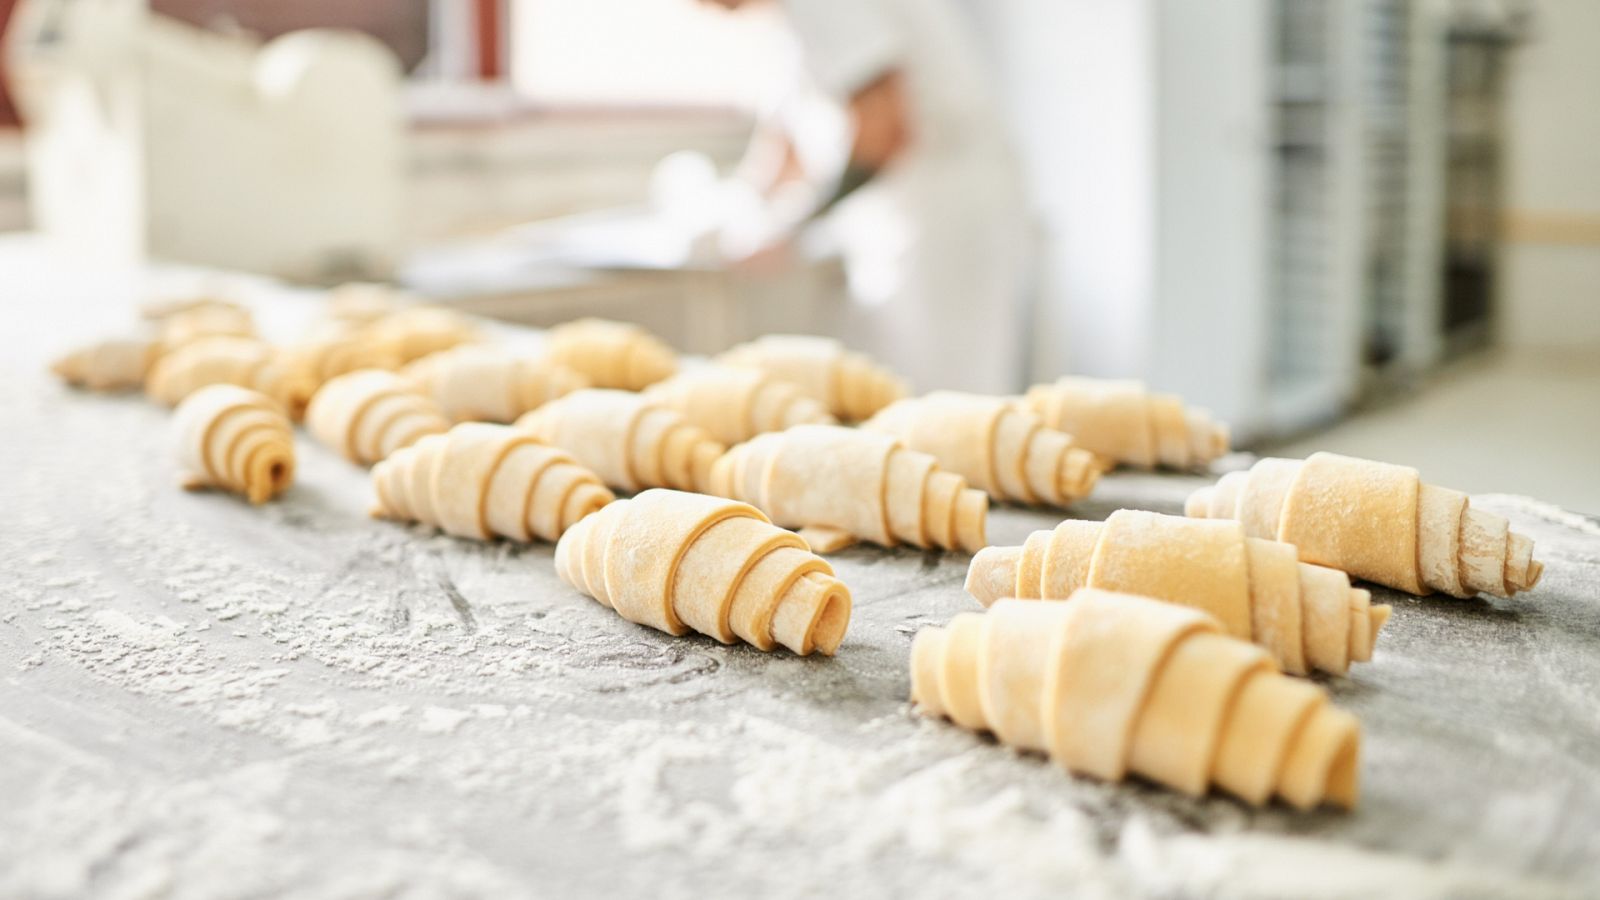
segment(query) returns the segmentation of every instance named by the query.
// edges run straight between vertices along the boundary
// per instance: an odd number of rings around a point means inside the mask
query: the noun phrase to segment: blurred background
[[[1009,391],[1068,372],[1141,379],[1215,411],[1246,447],[1295,456],[1323,448],[1416,465],[1433,481],[1472,491],[1516,491],[1596,513],[1600,506],[1600,1],[1574,0],[553,0],[0,0],[5,27],[0,104],[0,225],[104,266],[176,263],[260,273],[303,284],[386,279],[466,310],[541,326],[588,314],[639,321],[688,352],[712,352],[766,331],[829,332],[907,372],[918,387]]]

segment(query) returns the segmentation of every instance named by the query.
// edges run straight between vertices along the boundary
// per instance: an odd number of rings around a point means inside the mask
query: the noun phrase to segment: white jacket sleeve
[[[857,91],[895,67],[903,56],[905,36],[890,6],[882,0],[786,0],[785,7],[800,44],[805,63],[810,73],[823,90],[837,99],[846,100]]]

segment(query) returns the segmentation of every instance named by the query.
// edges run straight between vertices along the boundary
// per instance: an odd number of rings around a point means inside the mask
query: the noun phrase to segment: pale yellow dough
[[[201,295],[186,297],[176,297],[150,300],[140,307],[140,315],[146,320],[157,323],[161,323],[181,315],[199,310],[228,310],[248,316],[248,312],[237,303],[216,297]]]
[[[434,306],[411,306],[373,319],[359,330],[360,338],[370,347],[369,351],[393,366],[399,366],[431,354],[454,347],[483,340],[483,333],[469,317],[450,309]]]
[[[1103,522],[1067,520],[1053,530],[1034,532],[1021,547],[992,547],[977,554],[970,565],[965,589],[986,606],[1004,598],[1064,599],[1083,587],[1136,593],[1203,610],[1215,617],[1230,635],[1262,645],[1285,671],[1299,675],[1315,670],[1344,675],[1351,662],[1369,661],[1378,632],[1390,615],[1390,606],[1372,606],[1370,592],[1352,587],[1343,572],[1297,561],[1294,547],[1280,542],[1248,537],[1238,523],[1201,521],[1140,511],[1119,510]]]
[[[924,627],[914,639],[911,657],[911,698],[923,715],[944,716],[967,728],[990,731],[1005,744],[1045,753],[1069,771],[1117,782],[1133,774],[1196,797],[1216,786],[1255,806],[1277,797],[1302,811],[1326,804],[1353,810],[1358,800],[1360,725],[1354,716],[1331,705],[1325,692],[1309,683],[1282,676],[1262,649],[1224,635],[1221,623],[1200,611],[1144,597],[1083,588],[1061,604],[1004,598],[984,613],[959,613],[946,627]]]
[[[331,321],[351,326],[370,324],[407,307],[415,305],[416,301],[389,285],[367,282],[351,282],[339,286],[327,292],[325,299],[324,315]]]
[[[828,412],[844,421],[862,421],[909,393],[905,381],[862,354],[849,351],[837,340],[818,336],[779,334],[766,336],[734,347],[720,355],[716,361],[725,365],[758,370],[797,387],[803,395],[823,405]]]
[[[794,386],[758,371],[713,365],[682,372],[647,389],[644,395],[653,402],[678,411],[690,422],[706,430],[713,438],[726,444],[737,444],[763,433],[783,430],[801,424],[833,424],[836,420],[817,402],[805,396]]]
[[[277,403],[257,392],[234,385],[214,384],[191,393],[177,408],[174,418],[175,443],[183,473],[183,484],[186,489],[217,488],[244,495],[251,504],[262,504],[288,487],[294,479],[295,461],[292,426]]]
[[[898,437],[908,448],[933,455],[943,468],[961,476],[996,500],[1061,507],[1087,496],[1101,473],[1096,456],[1075,445],[1070,435],[1045,426],[1036,416],[1014,407],[1007,398],[943,391],[917,398],[898,400],[864,423],[861,427]]]
[[[1418,595],[1436,591],[1464,598],[1482,592],[1506,598],[1537,585],[1544,566],[1532,558],[1533,540],[1510,530],[1505,518],[1472,507],[1466,494],[1423,483],[1416,469],[1322,452],[1303,461],[1265,458],[1248,471],[1229,473],[1214,486],[1198,490],[1188,498],[1184,509],[1190,517],[1240,520],[1247,534],[1294,543],[1302,560],[1341,569],[1356,577]]]
[[[98,341],[73,350],[56,360],[51,367],[56,374],[71,385],[99,391],[129,390],[143,387],[154,365],[162,356],[196,341],[213,337],[253,338],[255,330],[249,313],[238,306],[217,301],[195,301],[162,313],[154,337],[118,338]]]
[[[152,399],[172,407],[194,391],[211,384],[232,384],[258,391],[281,405],[294,420],[300,419],[315,387],[287,366],[278,352],[271,346],[253,338],[230,336],[211,336],[194,340],[160,357],[149,372],[145,389]]]
[[[1200,408],[1186,408],[1178,396],[1148,391],[1141,382],[1064,376],[1054,383],[1032,386],[1019,405],[1039,415],[1048,426],[1070,434],[1079,445],[1112,463],[1146,468],[1165,467],[1180,469],[1204,468],[1229,450],[1229,430]]]
[[[164,352],[169,352],[196,340],[209,337],[224,336],[252,338],[257,336],[252,316],[246,309],[229,304],[213,304],[195,306],[172,314],[160,320],[159,340]]]
[[[798,654],[834,654],[845,633],[851,613],[851,594],[825,561],[808,551],[799,536],[777,527],[749,505],[724,499],[655,488],[614,503],[575,525],[558,543],[554,560],[559,574],[567,582],[629,620],[678,636],[692,630],[729,644],[739,639],[765,651],[781,645]]]
[[[96,391],[132,390],[142,388],[149,372],[160,352],[158,341],[147,339],[110,339],[95,342],[75,349],[52,362],[52,370],[68,384]]]
[[[515,425],[566,451],[595,472],[612,488],[634,493],[653,486],[700,492],[708,483],[712,466],[726,448],[702,429],[689,423],[679,412],[657,404],[640,394],[612,389],[586,389],[571,393],[521,417]]]
[[[571,456],[509,426],[484,423],[462,423],[443,433],[429,435],[395,452],[371,470],[378,504],[373,514],[380,517],[424,522],[455,536],[485,540],[498,536],[521,542],[557,540],[572,525],[612,500],[612,495],[595,474],[577,463]]]
[[[594,386],[637,391],[670,377],[678,370],[677,355],[670,346],[638,325],[595,318],[585,318],[557,326],[549,331],[547,351],[551,358],[586,375]]]
[[[407,365],[401,373],[415,388],[433,398],[446,415],[457,421],[475,420],[508,423],[525,413],[562,396],[589,386],[589,379],[577,371],[547,358],[522,356],[505,349],[479,344],[467,344],[426,356]]]
[[[392,372],[376,369],[365,369],[330,378],[313,397],[305,415],[307,428],[316,439],[359,465],[371,465],[426,436],[447,431],[451,423],[431,399],[415,391],[408,382]]]
[[[396,369],[399,364],[391,347],[368,339],[358,326],[331,321],[323,323],[309,334],[279,350],[284,366],[303,380],[318,387],[338,376],[362,369]]]
[[[829,425],[803,425],[764,435],[730,449],[713,467],[709,493],[752,503],[782,527],[799,528],[813,548],[826,553],[856,538],[889,547],[904,542],[920,548],[939,548],[973,552],[984,546],[988,501],[984,492],[969,488],[961,476],[941,470],[932,456],[911,450],[889,435]]]

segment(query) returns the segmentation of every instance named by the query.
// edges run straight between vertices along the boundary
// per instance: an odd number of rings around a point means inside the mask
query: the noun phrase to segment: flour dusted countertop
[[[470,543],[368,518],[365,474],[302,435],[298,483],[277,502],[255,509],[230,496],[178,491],[164,410],[137,398],[74,393],[44,372],[51,353],[130,321],[133,299],[182,275],[129,278],[54,262],[34,241],[0,239],[8,296],[0,311],[0,426],[0,897],[460,896],[948,896],[965,890],[1014,896],[1578,896],[1600,888],[1600,524],[1549,506],[1512,497],[1475,497],[1535,539],[1547,573],[1538,588],[1512,601],[1416,599],[1378,588],[1373,598],[1397,607],[1371,663],[1327,686],[1365,725],[1362,808],[1352,815],[1250,809],[1222,797],[1195,801],[1138,783],[1112,786],[1066,776],[1045,761],[908,711],[907,655],[914,630],[976,606],[961,590],[966,557],[859,548],[834,557],[855,598],[855,616],[837,659],[804,659],[635,627],[557,580],[549,547]],[[1201,478],[1116,474],[1077,510],[1096,519],[1123,505],[1176,513]],[[997,508],[990,540],[1011,544],[1055,516]],[[305,301],[251,284],[249,299],[272,303],[264,324],[291,324]]]

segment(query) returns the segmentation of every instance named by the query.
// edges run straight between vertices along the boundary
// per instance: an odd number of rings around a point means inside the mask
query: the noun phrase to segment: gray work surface
[[[65,390],[42,370],[51,350],[108,327],[109,279],[0,251],[13,279],[1,311],[0,553],[0,897],[753,896],[1553,896],[1600,891],[1600,526],[1555,508],[1511,498],[1477,498],[1535,539],[1547,573],[1537,589],[1514,600],[1417,599],[1377,590],[1396,609],[1372,660],[1326,686],[1365,723],[1362,807],[1352,814],[1247,808],[1227,798],[1190,799],[1141,783],[1097,784],[908,708],[907,652],[915,630],[976,606],[961,590],[966,557],[859,547],[834,558],[856,601],[851,627],[837,658],[804,658],[658,633],[629,623],[556,580],[549,547],[471,543],[368,518],[365,474],[302,436],[299,481],[280,501],[255,509],[230,496],[177,490],[165,411],[136,396],[104,397]],[[1075,514],[1099,518],[1122,505],[1174,512],[1201,478],[1114,474]],[[990,538],[1010,544],[1055,516],[997,508]]]

